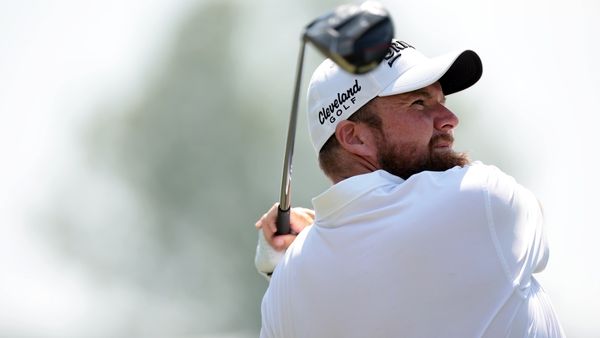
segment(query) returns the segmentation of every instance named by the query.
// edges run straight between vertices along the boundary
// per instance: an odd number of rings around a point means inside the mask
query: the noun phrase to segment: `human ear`
[[[345,120],[338,123],[336,127],[335,135],[342,148],[351,153],[364,156],[369,155],[373,155],[376,153],[376,149],[374,141],[374,136],[372,130],[363,124],[347,120]]]

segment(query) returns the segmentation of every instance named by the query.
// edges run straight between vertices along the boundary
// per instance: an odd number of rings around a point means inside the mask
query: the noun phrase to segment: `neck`
[[[378,164],[376,160],[353,154],[347,153],[339,159],[336,172],[332,173],[329,177],[333,184],[338,183],[343,180],[355,176],[370,173],[375,171],[381,169]]]

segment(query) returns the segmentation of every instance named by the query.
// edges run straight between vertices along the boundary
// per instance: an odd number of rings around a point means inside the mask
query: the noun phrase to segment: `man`
[[[466,89],[478,81],[482,73],[481,61],[474,51],[460,51],[429,59],[405,42],[394,40],[386,59],[373,71],[364,75],[355,75],[344,72],[330,60],[323,62],[314,73],[308,88],[308,119],[311,141],[318,155],[320,167],[334,185],[313,200],[314,210],[295,208],[291,215],[291,227],[297,235],[274,236],[277,204],[255,224],[262,229],[255,263],[260,272],[273,274],[262,304],[262,337],[564,337],[563,332],[547,295],[531,274],[544,270],[549,257],[542,211],[534,195],[498,169],[478,162],[470,163],[467,155],[453,151],[453,131],[460,121],[445,105],[445,96]]]

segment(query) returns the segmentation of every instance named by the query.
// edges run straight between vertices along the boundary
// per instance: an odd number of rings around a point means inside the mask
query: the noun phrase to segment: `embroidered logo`
[[[345,111],[351,107],[344,104],[348,101],[351,101],[353,105],[357,101],[355,96],[362,88],[359,84],[357,79],[355,79],[355,83],[349,88],[346,91],[337,93],[337,98],[327,106],[322,108],[318,115],[319,115],[319,122],[323,125],[327,120],[331,123],[335,122],[337,117],[341,116],[343,112],[342,107]]]
[[[359,84],[358,79],[355,79],[355,83],[345,91],[339,92],[337,94],[337,98],[333,100],[333,102],[322,108],[318,115],[320,124],[323,125],[328,121],[331,123],[335,123],[336,119],[342,115],[344,111],[349,109],[357,100],[356,95],[362,88]],[[396,60],[401,57],[401,51],[402,51],[408,48],[416,49],[407,43],[406,42],[393,39],[389,50],[384,59],[391,68]]]
[[[394,39],[393,38],[390,48],[388,52],[384,58],[389,66],[391,68],[395,60],[401,57],[401,51],[408,48],[412,48],[415,49],[414,47],[403,41],[401,41]]]

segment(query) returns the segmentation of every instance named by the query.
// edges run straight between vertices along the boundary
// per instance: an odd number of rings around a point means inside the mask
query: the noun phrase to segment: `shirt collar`
[[[312,201],[315,211],[315,221],[321,221],[329,219],[346,206],[363,195],[382,186],[393,184],[398,185],[406,180],[393,175],[383,170],[378,170],[370,173],[354,176],[341,181],[334,185],[318,196],[312,199]]]

